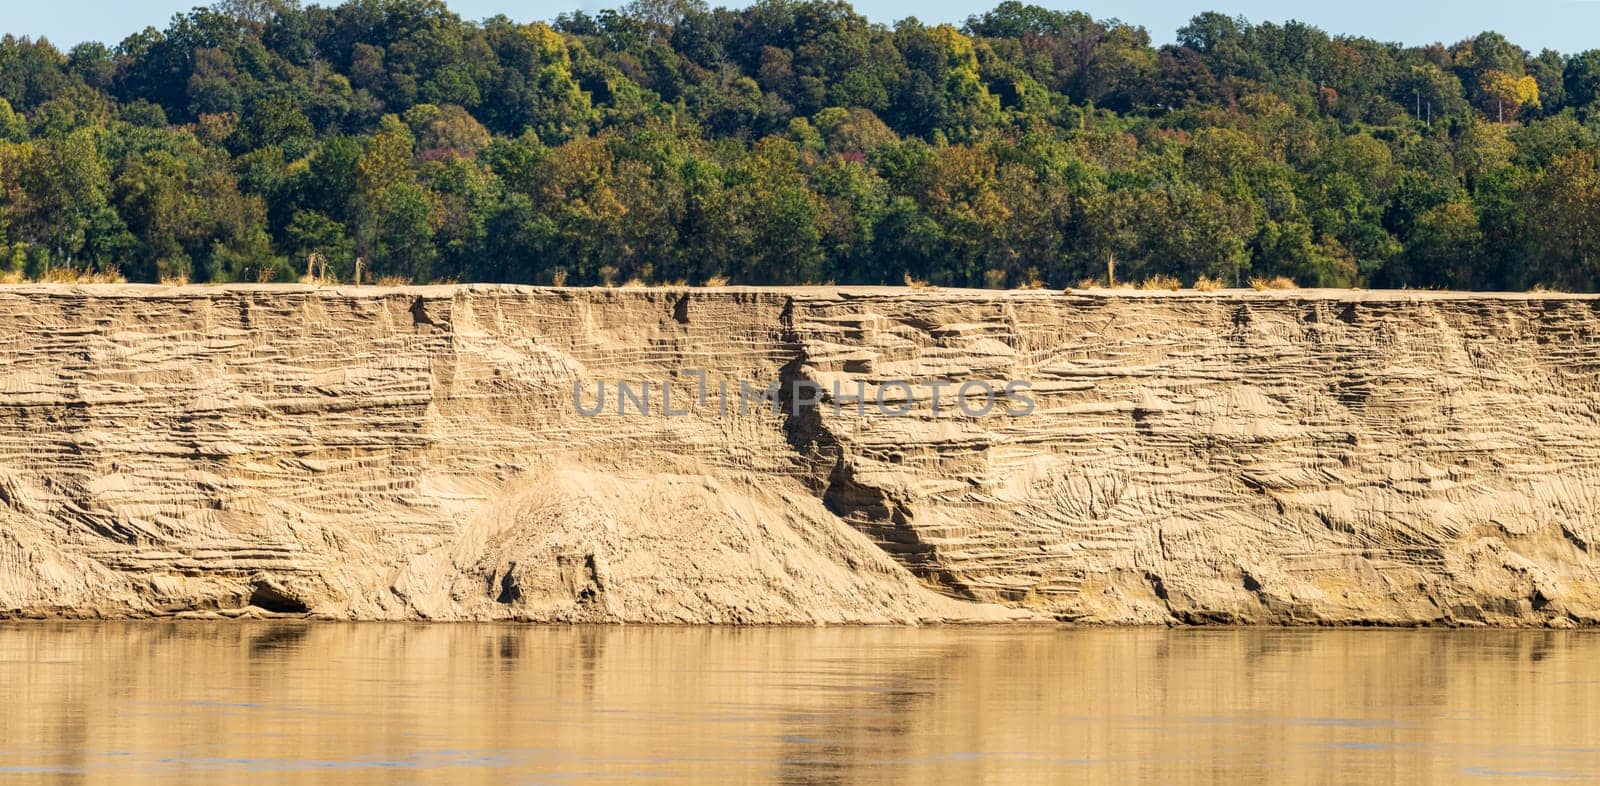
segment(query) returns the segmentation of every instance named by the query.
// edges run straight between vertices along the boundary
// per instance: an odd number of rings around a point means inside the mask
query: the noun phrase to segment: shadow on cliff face
[[[912,521],[914,512],[910,502],[888,489],[859,482],[846,449],[825,423],[821,408],[836,406],[827,388],[807,375],[809,357],[801,340],[793,328],[793,303],[782,313],[787,330],[785,340],[793,347],[794,357],[780,368],[780,409],[786,441],[794,451],[803,483],[816,494],[829,512],[862,533],[930,588],[950,598],[965,601],[980,601],[976,593],[941,561],[936,546],[923,540]]]

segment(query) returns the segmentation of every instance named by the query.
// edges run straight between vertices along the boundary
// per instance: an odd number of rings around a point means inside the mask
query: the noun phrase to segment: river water
[[[1332,784],[1600,781],[1600,633],[1555,631],[1002,628],[632,628],[310,623],[31,623],[0,626],[0,784],[399,783],[965,783]]]

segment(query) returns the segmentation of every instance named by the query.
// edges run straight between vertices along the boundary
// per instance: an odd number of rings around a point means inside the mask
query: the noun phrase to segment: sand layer
[[[823,623],[1043,619],[1106,623],[1434,624],[1570,625],[1600,622],[1600,299],[1579,296],[1348,292],[1076,293],[829,288],[674,290],[460,286],[400,288],[0,286],[0,617],[311,616],[347,619],[496,619],[591,622]],[[1033,412],[968,415],[955,400],[961,382],[1030,382]],[[820,387],[820,401],[780,391],[779,410],[738,407],[739,384]],[[617,381],[651,385],[651,415],[615,412]],[[577,382],[589,407],[602,383],[610,396],[598,416],[580,416],[572,398]],[[662,415],[661,383],[670,384],[674,417]],[[877,395],[909,415],[878,412]]]

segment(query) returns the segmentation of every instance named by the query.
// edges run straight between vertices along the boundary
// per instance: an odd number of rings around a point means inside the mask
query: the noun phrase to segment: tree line
[[[1066,286],[1094,277],[1242,280],[1283,275],[1306,285],[1594,290],[1600,281],[1600,53],[1529,52],[1491,31],[1450,45],[1408,46],[1205,12],[1160,47],[1138,26],[1008,1],[959,25],[872,22],[837,0],[763,0],[745,8],[710,8],[698,0],[639,0],[617,10],[565,13],[548,22],[465,21],[438,0],[353,0],[332,8],[282,0],[222,0],[110,45],[86,42],[64,52],[45,40],[12,33],[0,38],[0,276],[116,273],[136,281],[294,281],[314,258],[343,281],[356,273],[404,279],[589,284],[626,282],[896,283],[909,278],[950,286]]]

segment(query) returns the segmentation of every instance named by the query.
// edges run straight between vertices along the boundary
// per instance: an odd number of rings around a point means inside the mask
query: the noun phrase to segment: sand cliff
[[[451,286],[384,289],[283,286],[182,287],[0,287],[0,617],[299,616],[369,619],[792,623],[1044,619],[1107,623],[1509,624],[1561,626],[1600,622],[1600,299],[1579,296],[1348,292],[1073,293],[827,288],[680,290]],[[1032,412],[967,415],[944,386],[935,416],[931,382],[1028,380]],[[820,401],[780,394],[779,412],[698,398],[692,368],[711,383],[817,384]],[[903,379],[914,396],[902,418],[834,401],[833,388],[875,396]],[[652,415],[615,413],[617,381],[655,385]],[[600,385],[614,386],[600,415],[580,416],[572,398],[575,381],[587,406]],[[661,415],[663,381],[680,416]]]

